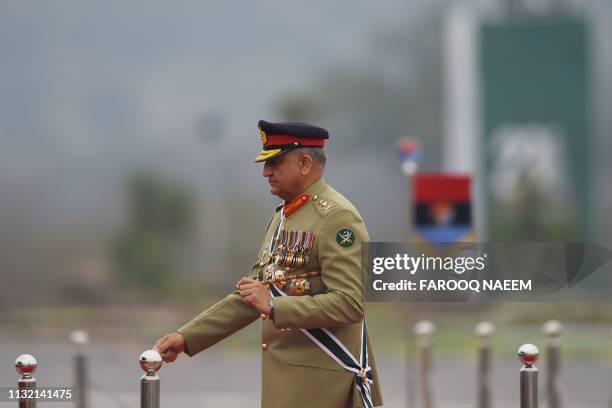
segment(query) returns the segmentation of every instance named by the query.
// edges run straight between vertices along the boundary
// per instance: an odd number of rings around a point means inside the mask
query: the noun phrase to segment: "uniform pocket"
[[[336,371],[341,370],[345,370],[339,364],[321,350],[314,342],[312,345],[313,348],[302,354],[296,354],[292,353],[286,356],[286,360],[289,365],[296,366],[310,367],[323,369]]]
[[[288,364],[294,366],[310,367],[315,368],[336,371],[343,369],[339,364],[332,360],[330,363],[319,361],[309,361],[305,360],[303,361],[288,361]]]

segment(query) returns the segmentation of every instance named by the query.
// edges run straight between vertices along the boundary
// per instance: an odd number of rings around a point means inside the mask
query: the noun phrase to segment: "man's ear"
[[[313,160],[311,156],[307,154],[303,154],[300,158],[298,162],[299,171],[302,176],[305,176],[309,174],[312,169],[313,165]]]

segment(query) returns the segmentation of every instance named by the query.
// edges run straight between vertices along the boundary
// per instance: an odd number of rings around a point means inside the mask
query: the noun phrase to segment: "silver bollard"
[[[561,357],[561,337],[563,329],[562,324],[556,320],[550,320],[544,324],[542,330],[547,337],[546,354],[546,382],[545,386],[547,406],[549,408],[561,408],[561,399],[560,388],[558,382],[558,378],[560,373]]]
[[[433,408],[433,401],[430,382],[431,356],[431,337],[435,330],[435,325],[429,321],[420,321],[415,325],[414,330],[415,334],[417,337],[417,342],[419,365],[420,394],[421,408]]]
[[[489,408],[491,405],[491,388],[490,383],[491,361],[491,337],[495,331],[495,327],[491,322],[484,321],[477,324],[474,331],[479,340],[477,378],[477,408]]]
[[[518,351],[519,360],[524,364],[520,371],[520,408],[538,408],[538,370],[533,364],[537,361],[539,354],[538,348],[532,344],[523,344]]]
[[[15,365],[16,370],[21,376],[18,382],[18,389],[21,397],[21,393],[27,393],[27,390],[36,390],[36,380],[33,375],[37,368],[37,360],[31,355],[27,354],[23,354],[16,358]],[[36,399],[19,398],[18,408],[36,408]]]
[[[147,350],[140,355],[140,366],[146,372],[141,378],[141,408],[159,408],[160,392],[160,379],[156,373],[160,368],[162,364],[162,360],[161,356],[157,351],[151,350]]]
[[[89,342],[89,336],[84,330],[76,330],[71,333],[70,338],[75,350],[75,353],[73,359],[74,369],[75,403],[75,408],[87,408],[87,391],[88,387],[87,374],[87,362],[86,349]]]

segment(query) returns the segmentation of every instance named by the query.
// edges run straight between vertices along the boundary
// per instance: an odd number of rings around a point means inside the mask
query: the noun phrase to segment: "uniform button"
[[[266,351],[268,349],[268,345],[266,343],[262,343],[261,347],[262,351]]]
[[[316,196],[315,194],[313,197],[313,201],[314,199],[316,201],[318,198],[317,194]]]

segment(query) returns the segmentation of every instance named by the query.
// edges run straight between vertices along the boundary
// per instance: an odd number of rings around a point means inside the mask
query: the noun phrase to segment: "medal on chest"
[[[309,263],[314,241],[314,233],[310,231],[294,231],[285,229],[285,222],[287,218],[301,208],[309,199],[309,195],[301,195],[282,207],[281,219],[269,246],[268,264],[264,266],[262,275],[265,280],[275,284],[281,290],[287,290],[288,295],[301,296],[310,293],[311,289],[310,282],[304,276],[317,276],[319,272],[314,273],[298,274],[293,277],[286,275],[289,271],[303,268]]]

